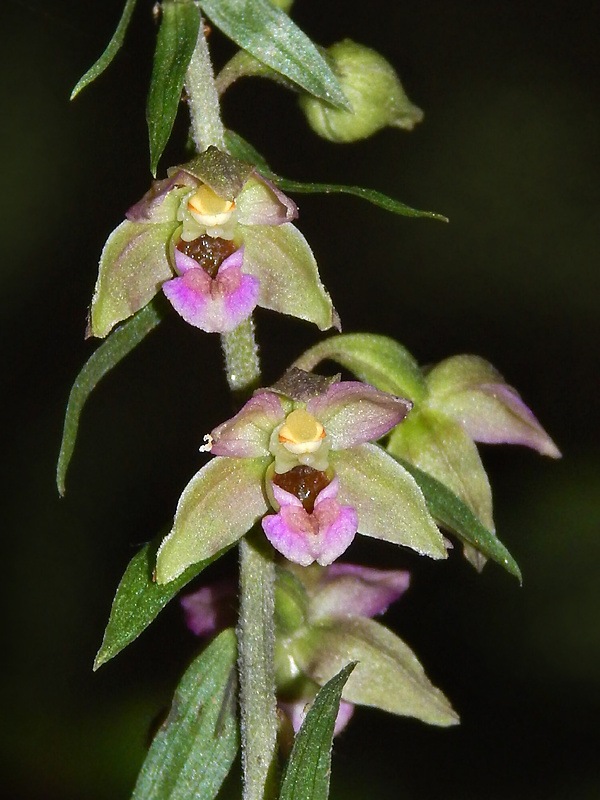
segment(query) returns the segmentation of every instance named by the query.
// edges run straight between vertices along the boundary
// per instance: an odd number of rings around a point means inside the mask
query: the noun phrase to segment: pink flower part
[[[287,559],[302,566],[308,566],[315,561],[323,566],[329,565],[341,555],[350,545],[357,531],[358,525],[357,513],[352,506],[340,506],[336,499],[339,486],[338,479],[334,478],[317,496],[313,512],[308,514],[299,499],[272,483],[273,494],[280,507],[278,514],[266,516],[262,521],[262,527],[271,544]]]
[[[155,217],[168,193],[179,185],[194,187],[198,184],[197,180],[187,173],[181,170],[176,170],[171,176],[165,179],[154,181],[151,187],[137,203],[130,207],[126,214],[126,218],[133,222],[153,222],[162,221]]]
[[[211,454],[218,456],[241,457],[261,457],[270,455],[269,443],[272,430],[285,419],[285,413],[279,396],[272,392],[264,391],[252,397],[234,417],[221,424],[211,432],[212,443]]]
[[[235,623],[237,602],[236,597],[236,583],[230,579],[222,579],[181,598],[181,604],[185,613],[186,624],[195,635],[205,637],[214,634]]]
[[[243,248],[240,248],[223,261],[215,278],[211,278],[198,264],[195,260],[175,249],[176,269],[180,276],[164,283],[162,287],[165,294],[177,312],[190,324],[206,332],[230,332],[251,315],[257,304],[260,284],[258,279],[241,272],[243,260]]]
[[[384,613],[391,604],[399,599],[409,586],[411,576],[407,570],[383,570],[338,562],[323,571],[321,581],[313,600],[313,605],[319,618],[337,618],[351,616],[371,617]]]
[[[306,699],[287,702],[281,701],[277,704],[289,719],[291,723],[295,733],[297,733],[301,726],[310,707],[310,701]],[[354,705],[343,700],[340,703],[339,709],[334,728],[334,736],[338,735],[347,725],[354,712]]]

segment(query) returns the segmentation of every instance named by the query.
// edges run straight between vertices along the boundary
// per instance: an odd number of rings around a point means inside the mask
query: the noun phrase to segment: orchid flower
[[[169,177],[155,182],[143,198],[129,209],[126,220],[111,234],[103,250],[91,308],[89,331],[94,336],[105,337],[115,325],[144,307],[161,289],[177,312],[189,323],[207,332],[228,333],[249,317],[256,305],[313,322],[322,330],[340,325],[329,296],[321,283],[313,254],[305,239],[292,223],[299,213],[295,203],[247,164],[212,147],[188,163],[170,170]]]
[[[443,694],[431,685],[413,653],[398,637],[371,617],[382,615],[408,588],[410,577],[405,570],[383,570],[340,562],[326,567],[312,566],[306,569],[286,562],[278,566],[275,599],[275,672],[278,706],[287,721],[282,720],[282,739],[289,725],[297,732],[320,686],[325,683],[338,661],[359,660],[352,679],[345,688],[335,725],[335,735],[343,730],[352,716],[356,704],[372,706],[393,713],[417,717],[434,725],[455,725],[457,718]],[[198,636],[212,637],[234,617],[236,602],[235,581],[218,581],[183,597],[181,601],[188,627]]]
[[[444,541],[428,511],[421,490],[407,471],[373,442],[400,423],[409,411],[412,403],[356,381],[333,381],[293,369],[275,387],[257,392],[234,417],[211,431],[204,449],[216,456],[193,477],[180,498],[172,531],[162,543],[157,557],[156,578],[162,583],[175,579],[188,565],[206,559],[238,540],[259,520],[270,543],[289,560],[304,566],[316,561],[322,565],[330,564],[348,548],[357,533],[405,546],[436,559],[447,557]]]

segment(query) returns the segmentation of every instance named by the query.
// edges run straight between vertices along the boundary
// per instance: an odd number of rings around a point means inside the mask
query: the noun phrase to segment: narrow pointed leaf
[[[410,473],[378,446],[373,444],[362,444],[347,450],[332,452],[330,456],[331,463],[339,480],[340,488],[338,498],[339,504],[354,506],[358,515],[358,533],[410,548],[422,555],[427,555],[433,558],[446,558],[447,554],[442,537],[431,516],[420,488]]]
[[[293,363],[296,367],[309,371],[313,369],[323,360],[332,360],[349,370],[361,380],[389,393],[405,397],[415,402],[422,400],[426,393],[426,386],[417,362],[405,348],[393,339],[378,334],[343,334],[332,336],[312,347]]]
[[[195,659],[185,673],[175,693],[169,715],[155,736],[136,783],[132,800],[208,800],[215,798],[235,758],[239,745],[233,688],[235,684],[236,637],[233,629],[227,629],[220,634],[199,657]]]
[[[344,667],[320,689],[302,725],[295,738],[293,748],[283,776],[279,800],[327,800],[329,790],[332,746],[335,723],[339,708],[342,691],[357,663],[353,662]]]
[[[347,100],[330,66],[315,45],[287,14],[268,0],[201,0],[201,7],[213,23],[242,48],[270,67],[288,78],[311,94],[344,109],[350,109]]]
[[[130,562],[117,589],[101,646],[95,658],[94,671],[111,659],[132,642],[150,625],[165,606],[183,587],[214,561],[224,554],[226,548],[211,557],[192,565],[175,580],[165,585],[156,583],[153,577],[157,550],[162,538],[162,535],[143,547]]]
[[[73,100],[78,93],[100,75],[110,64],[122,46],[137,0],[127,0],[116,30],[102,55],[80,79],[74,88],[69,99]]]
[[[157,556],[156,571],[157,581],[162,584],[172,581],[191,565],[212,557],[241,538],[268,510],[263,487],[265,472],[272,457],[254,458],[233,458],[217,456],[202,468],[189,482],[179,500],[172,530],[162,543]]]
[[[358,662],[343,691],[342,698],[348,702],[375,707],[399,715],[415,717],[432,725],[447,726],[457,724],[458,717],[441,691],[432,685],[412,650],[390,630],[373,620],[362,617],[350,617],[345,620],[329,620],[315,623],[294,639],[292,651],[300,669],[321,685],[337,673],[341,666],[349,661]]]
[[[439,481],[403,459],[396,458],[413,476],[420,487],[432,515],[443,527],[453,532],[464,542],[472,546],[481,553],[502,566],[521,582],[522,578],[520,569],[514,559],[506,548],[493,533],[484,526],[470,508],[456,495]]]
[[[228,150],[237,157],[253,163],[261,174],[271,180],[281,189],[286,192],[340,194],[346,194],[358,197],[386,210],[399,215],[417,218],[429,218],[441,221],[448,222],[448,218],[435,212],[417,210],[376,190],[359,187],[336,184],[314,183],[299,182],[282,177],[272,171],[265,160],[254,147],[233,131],[227,131],[225,136]]]
[[[84,406],[89,396],[103,376],[113,368],[132,350],[158,325],[162,318],[155,303],[150,303],[122,325],[114,330],[106,340],[94,352],[81,370],[74,383],[68,399],[61,444],[57,467],[57,487],[61,497],[65,492],[65,482],[67,470],[75,447],[80,417]]]
[[[198,38],[200,19],[199,10],[193,2],[171,2],[167,1],[162,3],[162,18],[157,40],[146,113],[149,132],[151,174],[156,175],[158,163],[170,136],[179,105],[187,69]]]

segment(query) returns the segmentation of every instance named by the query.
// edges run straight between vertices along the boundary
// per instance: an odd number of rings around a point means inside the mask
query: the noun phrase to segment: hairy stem
[[[250,394],[252,390],[258,387],[260,376],[260,368],[257,345],[255,339],[253,321],[251,317],[230,333],[223,335],[221,340],[225,361],[227,379],[230,389],[237,394]]]
[[[260,529],[247,535],[240,543],[240,613],[238,629],[241,709],[242,751],[244,778],[244,800],[269,800],[275,793],[276,752],[277,744],[277,718],[274,667],[274,586],[275,574],[272,548],[267,543]]]
[[[198,151],[202,152],[212,145],[224,150],[224,130],[220,112],[219,99],[215,83],[213,71],[204,29],[203,21],[201,21],[197,43],[186,73],[185,86],[188,98],[193,137]]]

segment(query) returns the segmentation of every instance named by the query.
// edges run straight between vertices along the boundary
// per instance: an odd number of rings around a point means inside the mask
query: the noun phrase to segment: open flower
[[[168,178],[156,181],[142,199],[130,208],[123,223],[111,234],[103,250],[91,308],[89,330],[92,335],[103,337],[118,323],[147,305],[161,288],[175,309],[187,322],[207,332],[228,332],[249,316],[257,305],[313,322],[323,329],[340,324],[329,297],[320,280],[315,260],[308,243],[292,223],[298,214],[296,205],[272,183],[264,179],[249,165],[212,147],[186,164],[172,169]]]
[[[419,487],[407,471],[373,442],[403,420],[412,405],[407,401],[358,382],[333,382],[295,369],[270,390],[261,390],[232,418],[213,430],[205,447],[216,456],[193,477],[179,501],[173,528],[162,544],[157,557],[156,578],[160,583],[174,579],[190,564],[209,558],[241,537],[259,520],[272,545],[289,559],[304,566],[314,562],[330,564],[347,549],[357,531],[365,535],[406,546],[434,558],[446,557],[444,542],[429,513]]]
[[[357,659],[358,663],[344,690],[335,727],[336,735],[344,728],[352,716],[356,704],[375,707],[396,714],[416,717],[428,723],[445,726],[455,724],[458,719],[444,695],[429,682],[415,656],[405,643],[388,629],[371,618],[384,613],[409,587],[409,573],[403,570],[384,570],[339,562],[327,567],[300,568],[288,563],[278,565],[275,595],[275,672],[278,706],[289,722],[282,724],[282,739],[290,726],[297,732],[320,687],[348,661]],[[196,634],[204,637],[213,635],[232,621],[236,603],[235,581],[220,581],[212,585],[205,586],[181,599],[187,625]]]

